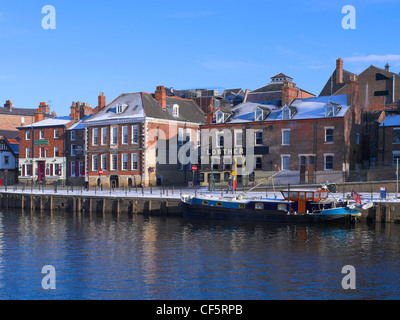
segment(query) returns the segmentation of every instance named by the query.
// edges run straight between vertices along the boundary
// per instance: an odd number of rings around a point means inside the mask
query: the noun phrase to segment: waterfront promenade
[[[86,189],[82,187],[30,186],[14,185],[14,186],[0,186],[0,209],[16,209],[45,212],[62,211],[84,213],[95,213],[105,214],[110,213],[145,214],[169,216],[181,216],[180,200],[182,196],[204,196],[218,198],[228,193],[225,187],[212,191],[205,187],[200,188],[167,187],[137,188],[133,187],[129,188],[110,189],[94,188]],[[381,199],[379,193],[360,193],[364,202],[373,201],[374,205],[370,209],[362,211],[361,221],[371,220],[377,222],[400,222],[400,200],[395,193],[387,194],[386,199]],[[255,191],[250,191],[243,189],[237,190],[235,194],[239,195],[246,191],[246,198],[255,199],[263,198],[278,199],[283,198],[279,188],[272,190],[266,188]],[[336,199],[352,199],[351,192],[337,192],[329,194]]]

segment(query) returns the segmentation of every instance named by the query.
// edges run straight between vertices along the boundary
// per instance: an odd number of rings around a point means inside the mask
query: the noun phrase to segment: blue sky
[[[299,87],[318,95],[335,67],[335,60],[339,57],[344,58],[344,68],[357,74],[372,64],[382,68],[388,60],[392,71],[400,73],[400,44],[398,40],[400,1],[380,0],[344,1],[336,0],[320,1],[314,0],[308,1],[288,0],[284,1],[254,0],[240,1],[230,0],[196,1],[134,1],[117,0],[111,1],[40,0],[8,1],[2,0],[0,8],[0,105],[10,98],[15,107],[37,107],[41,101],[51,102],[51,109],[61,116],[68,115],[72,101],[88,102],[95,108],[99,92],[104,92],[109,103],[123,92],[153,92],[158,84],[179,89],[202,88],[234,88],[255,89],[269,83],[270,77],[280,72],[290,75]],[[353,5],[356,10],[356,30],[346,30],[342,28],[342,9],[343,5]],[[42,28],[42,8],[46,5],[52,5],[56,10],[56,30],[46,30]]]

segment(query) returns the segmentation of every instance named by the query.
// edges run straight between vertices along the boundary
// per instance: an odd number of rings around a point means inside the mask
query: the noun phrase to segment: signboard
[[[49,144],[49,140],[36,140],[35,143],[35,145],[47,145]]]
[[[196,165],[192,165],[192,171],[196,171],[197,170],[197,166]]]
[[[4,169],[4,173],[7,174],[8,170],[6,169]]]
[[[99,171],[99,175],[102,175],[103,174],[103,170],[101,168]]]
[[[236,171],[232,171],[232,176],[236,176]]]

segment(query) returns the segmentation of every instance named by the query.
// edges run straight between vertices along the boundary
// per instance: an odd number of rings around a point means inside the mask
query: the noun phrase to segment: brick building
[[[400,93],[400,75],[390,71],[390,67],[387,63],[383,69],[372,65],[367,68],[358,75],[350,72],[343,69],[343,60],[339,57],[336,61],[336,68],[322,90],[319,96],[338,95],[347,94],[356,89],[358,96],[358,102],[362,111],[361,120],[363,127],[362,141],[364,146],[362,152],[363,168],[373,167],[380,164],[379,156],[378,141],[379,137],[378,128],[387,115],[400,113],[399,105]]]
[[[225,185],[232,177],[232,171],[236,172],[238,185],[248,185],[267,177],[278,171],[282,170],[275,183],[284,184],[336,182],[345,180],[347,174],[350,169],[360,165],[359,153],[361,149],[360,136],[361,132],[360,117],[357,103],[349,106],[348,102],[355,99],[346,95],[325,97],[317,97],[291,100],[289,104],[281,107],[275,104],[246,102],[234,108],[229,112],[220,109],[215,112],[215,123],[202,126],[201,145],[207,144],[208,138],[202,134],[210,131],[211,139],[215,139],[214,146],[209,139],[210,148],[206,152],[202,149],[201,181],[204,186],[212,183]],[[226,149],[227,140],[232,142]]]
[[[0,135],[0,178],[2,185],[6,184],[8,185],[16,183],[18,180],[18,162],[19,144],[17,140],[13,139],[8,139]]]
[[[269,101],[269,103],[279,107],[280,106],[289,105],[292,100],[295,99],[315,97],[315,95],[305,90],[298,87],[293,82],[293,78],[283,73],[279,73],[271,78],[271,82],[264,86],[251,91],[249,90],[245,93],[244,102],[251,102],[258,103],[262,102]]]
[[[84,122],[87,132],[87,181],[89,185],[116,186],[152,185],[185,184],[193,179],[189,164],[183,164],[177,160],[179,149],[184,140],[196,141],[197,131],[200,124],[205,122],[205,115],[191,99],[185,99],[174,96],[168,95],[164,86],[159,86],[154,94],[142,92],[123,94],[106,106],[102,108],[92,117]],[[101,169],[103,174],[99,175]]]
[[[0,115],[1,119],[0,126],[0,130],[15,131],[18,136],[18,131],[17,127],[30,124],[35,122],[35,114],[39,113],[43,113],[43,118],[47,118],[51,117],[50,112],[49,106],[45,102],[41,102],[37,109],[31,108],[18,108],[14,107],[11,101],[7,100],[3,107],[0,107]]]
[[[85,154],[86,141],[84,121],[88,120],[94,113],[89,103],[73,102],[71,108],[70,118],[71,116],[71,122],[67,124],[66,138],[66,152],[65,152],[67,160],[66,183],[69,185],[74,185],[83,186],[85,182],[86,165],[85,163],[86,159]],[[103,93],[100,93],[99,100],[99,105],[103,104],[101,99],[105,99]]]
[[[33,183],[37,182],[46,183],[65,183],[66,177],[67,160],[66,155],[66,132],[67,126],[71,121],[71,116],[59,117],[45,119],[25,126],[19,127],[19,162],[20,172],[19,181],[23,183]]]

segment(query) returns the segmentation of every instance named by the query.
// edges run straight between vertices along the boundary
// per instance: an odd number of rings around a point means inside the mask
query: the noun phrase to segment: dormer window
[[[336,115],[339,111],[340,110],[340,106],[338,104],[329,102],[324,106],[325,108],[325,117],[332,117]]]
[[[325,117],[332,117],[333,115],[333,106],[330,104],[328,104],[325,109]]]
[[[286,105],[282,110],[282,120],[290,120],[291,114],[291,112],[290,107],[289,109]]]
[[[224,115],[222,111],[218,111],[216,114],[216,123],[223,123],[224,119]]]
[[[173,106],[173,116],[175,117],[179,117],[179,105],[175,104]]]
[[[122,113],[122,108],[123,110],[122,105],[117,105],[116,109],[116,113]]]
[[[128,106],[129,105],[123,104],[118,104],[116,107],[116,112],[117,114],[122,113],[123,113]]]
[[[255,112],[255,121],[262,121],[263,119],[263,110],[261,109],[257,109]]]

